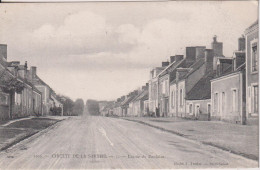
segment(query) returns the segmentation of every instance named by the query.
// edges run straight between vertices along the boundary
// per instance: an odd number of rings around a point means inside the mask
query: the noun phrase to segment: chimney
[[[206,48],[205,46],[197,46],[196,49],[196,61],[200,59],[205,57],[205,53],[204,52]]]
[[[238,51],[245,51],[245,45],[246,41],[245,43],[245,38],[243,34],[238,40]]]
[[[170,56],[170,63],[176,62],[175,61],[175,56]]]
[[[28,67],[27,62],[26,60],[24,66],[24,67],[26,71]]]
[[[7,61],[7,45],[5,44],[0,44],[0,59],[6,61]]]
[[[245,63],[245,52],[235,52],[234,55],[236,56],[233,57],[233,61],[232,65],[233,67],[233,71],[234,71],[243,64]]]
[[[169,65],[169,61],[165,61],[167,62],[162,62],[162,67],[165,67]]]
[[[213,41],[211,45],[212,45],[212,48],[215,56],[223,56],[223,43],[221,42],[217,42],[217,38],[216,34],[213,38]]]
[[[196,58],[196,48],[194,47],[186,47],[186,62],[188,63],[192,63],[193,64],[195,62]]]
[[[204,56],[206,57],[204,57],[206,65],[206,71],[205,69],[206,73],[212,70],[213,70],[214,67],[213,64],[214,53],[212,49],[205,49],[204,52]],[[214,63],[215,65],[217,64],[215,63]]]
[[[31,77],[32,81],[36,76],[37,72],[37,67],[33,66],[32,65],[30,69]]]
[[[184,57],[184,55],[176,55],[175,58],[176,63],[177,62],[183,59]]]

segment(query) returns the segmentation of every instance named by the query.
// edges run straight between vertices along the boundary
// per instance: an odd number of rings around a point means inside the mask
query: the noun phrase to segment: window
[[[0,105],[7,105],[8,103],[8,95],[6,94],[0,93]]]
[[[191,116],[193,114],[192,105],[193,104],[189,104],[189,112]]]
[[[15,103],[18,105],[22,104],[21,103],[21,94],[15,92]]]
[[[225,92],[222,92],[222,113],[221,111],[222,114],[225,113]]]
[[[183,106],[183,91],[184,90],[180,89],[180,106]]]
[[[211,104],[207,104],[207,113],[210,114],[211,114]]]
[[[253,86],[253,90],[254,94],[253,98],[254,102],[253,100],[254,107],[253,105],[254,113],[258,113],[258,85],[255,86]]]
[[[237,111],[237,90],[235,89],[233,90],[232,91],[232,111],[235,112]]]
[[[165,86],[166,82],[164,80],[162,83],[162,94],[165,94]]]
[[[248,100],[247,98],[248,102],[248,107],[247,105],[248,109],[248,113],[251,113],[251,88],[249,85],[248,90]]]
[[[172,108],[176,107],[175,106],[175,91],[172,91]]]
[[[219,112],[219,102],[218,93],[215,93],[214,98],[214,112],[217,113]]]
[[[258,59],[257,46],[255,43],[252,48],[252,72],[254,72],[258,70]]]

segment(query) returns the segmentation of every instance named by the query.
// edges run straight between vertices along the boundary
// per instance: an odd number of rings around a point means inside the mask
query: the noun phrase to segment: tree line
[[[77,99],[74,101],[70,98],[66,96],[62,95],[57,95],[58,100],[63,104],[63,115],[66,116],[78,116],[83,115],[84,111],[84,103],[83,99]]]

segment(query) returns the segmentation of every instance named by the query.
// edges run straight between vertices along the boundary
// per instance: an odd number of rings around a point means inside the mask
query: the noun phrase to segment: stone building
[[[245,53],[243,45],[246,45],[239,42],[244,40],[243,38],[239,38],[238,43],[239,44],[238,51],[234,51],[232,58],[217,58],[216,73],[215,78],[211,80],[211,92],[212,102],[211,100],[212,109],[211,107],[212,112],[210,116],[212,120],[213,119],[221,120],[231,122],[243,124],[247,123],[246,122],[246,115],[245,113],[246,107],[245,73]]]
[[[247,87],[246,94],[246,100],[247,98],[246,107],[247,105],[246,114],[248,124],[253,123],[258,124],[259,112],[259,104],[258,106],[259,100],[259,90],[258,86],[259,76],[259,58],[258,53],[259,55],[258,46],[258,21],[254,23],[249,27],[245,30],[246,48],[246,89]]]
[[[158,106],[159,114],[157,114],[161,117],[168,117],[169,115],[170,108],[169,104],[170,90],[170,82],[173,78],[173,76],[172,75],[176,73],[176,69],[181,66],[182,66],[184,59],[183,60],[183,55],[178,55],[174,56],[171,56],[170,59],[170,64],[162,71],[158,75]]]
[[[209,55],[208,50],[205,50],[206,46],[197,46],[195,47],[186,47],[186,52],[185,59],[183,62],[182,66],[176,69],[175,76],[171,81],[170,84],[170,91],[171,95],[170,100],[170,113],[172,116],[183,117],[190,117],[188,111],[187,113],[186,100],[187,96],[194,86],[212,69],[213,61],[212,56]]]
[[[1,108],[3,108],[0,115],[1,119],[10,119],[14,118],[25,117],[33,115],[42,115],[42,98],[41,93],[34,85],[30,83],[28,71],[27,66],[27,61],[23,66],[17,61],[7,62],[7,45],[2,45],[1,43],[0,48],[0,64],[1,78],[0,82],[1,90],[0,89],[1,95]]]
[[[33,66],[32,66],[29,71],[29,80],[42,94],[42,105],[43,115],[51,115],[53,114],[51,110],[53,110],[54,107],[59,107],[61,111],[62,112],[57,114],[62,115],[63,115],[63,106],[61,102],[56,98],[56,95],[53,89],[40,78],[37,74],[37,67]]]
[[[157,67],[153,68],[150,72],[149,89],[149,111],[155,115],[158,110],[159,103],[158,100],[158,84],[159,86],[158,80],[158,76],[161,71],[163,71],[166,66],[168,66],[169,63],[162,62],[162,66],[161,67]]]
[[[144,101],[148,100],[148,86],[149,86],[147,82],[146,86],[142,86],[142,88],[138,95],[130,102],[129,107],[131,110],[130,115],[133,116],[138,116],[140,117],[145,115],[145,105]]]

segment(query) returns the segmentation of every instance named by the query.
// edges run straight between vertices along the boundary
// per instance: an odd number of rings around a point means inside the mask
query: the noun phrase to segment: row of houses
[[[61,102],[57,98],[56,94],[52,88],[41,79],[39,77],[37,74],[37,69],[34,65],[28,69],[27,61],[25,64],[22,64],[18,61],[7,61],[7,44],[0,44],[0,119],[3,120],[11,119],[30,116],[63,115],[63,106]]]
[[[206,46],[198,46],[186,47],[185,55],[176,55],[170,57],[170,61],[162,62],[161,66],[153,68],[150,72],[150,79],[143,87],[117,99],[112,106],[105,111],[105,113],[120,116],[143,116],[166,117],[180,117],[192,119],[207,120],[219,120],[243,124],[258,123],[258,43],[258,20],[245,30],[244,35],[238,39],[238,47],[233,53],[228,56],[223,56],[223,43],[218,41],[215,35],[211,44],[211,48],[207,50]]]

